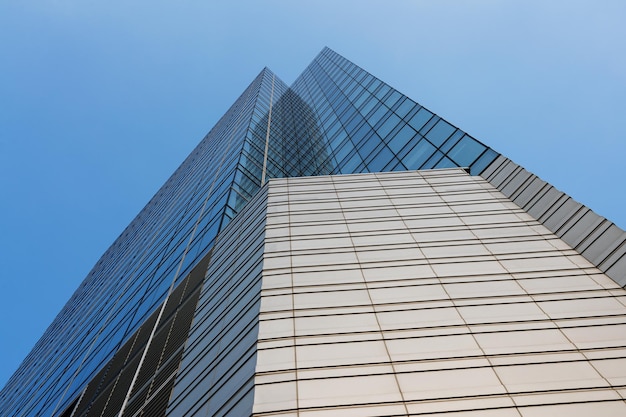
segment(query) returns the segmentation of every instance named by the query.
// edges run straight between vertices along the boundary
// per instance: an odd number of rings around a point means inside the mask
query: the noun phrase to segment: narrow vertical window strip
[[[272,82],[270,98],[269,107],[268,118],[268,122],[266,132],[266,136],[264,154],[263,166],[261,182],[262,187],[265,183],[266,173],[268,154],[269,141],[272,111],[274,88],[275,75],[272,73]]]

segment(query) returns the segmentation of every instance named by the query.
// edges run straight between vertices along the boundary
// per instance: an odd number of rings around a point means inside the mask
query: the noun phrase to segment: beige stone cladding
[[[626,291],[483,179],[459,169],[438,170],[280,179],[272,179],[269,185],[254,401],[254,416],[383,416],[434,415],[503,417],[568,416],[626,416]]]

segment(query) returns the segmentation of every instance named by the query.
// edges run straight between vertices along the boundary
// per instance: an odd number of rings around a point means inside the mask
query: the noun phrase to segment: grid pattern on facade
[[[209,253],[205,258],[186,278],[168,299],[161,322],[157,326],[154,339],[150,346],[131,393],[126,411],[130,416],[163,416],[170,396],[176,372],[179,366],[184,344],[190,327],[200,291],[200,285],[210,257]],[[76,402],[66,409],[61,417],[71,417],[115,416],[119,413],[139,364],[158,316],[158,310],[139,328],[87,385]]]
[[[333,174],[346,173],[393,171],[454,167],[471,167],[473,173],[480,173],[498,154],[467,134],[328,48],[324,49],[293,84],[292,88],[317,115],[320,131],[324,132],[325,142],[330,150]]]
[[[263,71],[176,171],[100,259],[0,394],[0,415],[49,415],[62,410],[80,393],[84,386],[163,301],[173,279],[180,281],[208,251],[223,222],[223,216],[240,148],[254,106],[259,104],[258,96],[262,85],[267,83],[267,76]]]
[[[626,412],[625,391],[626,351],[626,292],[484,180],[459,169],[273,180],[268,190],[268,210],[254,409],[255,415],[368,416],[433,415],[440,413],[495,416],[582,415],[622,416]]]
[[[164,302],[172,284],[179,285],[211,250],[222,230],[257,197],[266,180],[273,178],[456,167],[467,167],[472,174],[485,174],[490,182],[517,201],[533,203],[541,195],[541,205],[549,207],[537,218],[563,238],[618,282],[624,282],[626,247],[624,232],[558,193],[493,150],[326,47],[289,87],[267,68],[262,71],[126,229],[108,249],[0,393],[0,414],[25,416],[60,415],[85,400],[81,397],[113,362],[124,356],[125,348],[137,335],[138,329],[150,327],[150,318]],[[217,410],[222,413],[251,409],[253,356],[249,349],[224,359],[225,352],[214,352],[218,367],[228,363],[247,377],[232,383],[222,380],[224,389],[211,385],[210,396],[200,400],[199,393],[213,376],[190,381],[194,363],[193,354],[208,359],[204,346],[191,344],[172,398],[171,411],[184,402],[202,410]],[[437,258],[448,231],[433,229],[423,233],[420,250],[433,259],[428,268],[442,268],[448,257]],[[251,316],[238,322],[251,338],[239,341],[248,349],[254,332],[251,305],[253,290],[240,304]],[[226,307],[217,296],[219,292],[207,274],[209,305]],[[450,268],[460,267],[463,257],[451,256]],[[586,266],[578,272],[571,271],[571,276],[589,275]],[[472,267],[482,265],[479,257],[470,257]],[[427,236],[432,232],[440,241],[430,244]],[[219,313],[205,309],[195,317]],[[232,346],[228,335],[219,348]],[[243,288],[231,288],[231,297]],[[559,201],[550,205],[555,194]],[[215,272],[221,265],[210,265]],[[194,326],[193,337],[200,331]],[[233,394],[235,387],[243,390]]]
[[[229,226],[221,234],[213,251],[211,264],[208,270],[191,327],[167,412],[167,416],[240,416],[251,415],[254,371],[256,360],[256,348],[264,242],[264,233],[266,202],[265,192],[261,191]]]
[[[263,178],[456,166],[469,166],[478,171],[496,157],[496,153],[326,47],[291,87],[265,68],[102,257],[0,394],[0,413],[33,415],[57,413],[73,403],[85,386],[164,300],[172,281],[179,285],[183,278],[211,248],[218,233],[260,189]]]
[[[273,74],[265,69],[257,77],[101,258],[7,384],[0,394],[0,415],[49,415],[59,413],[75,400],[86,385],[163,302],[173,279],[179,284],[209,251],[218,232],[236,214],[228,204],[236,169],[253,114],[267,113],[268,91]]]
[[[599,215],[533,174],[527,171],[507,158],[500,155],[481,175],[513,201],[539,221],[623,287],[626,286],[626,233],[613,223]]]

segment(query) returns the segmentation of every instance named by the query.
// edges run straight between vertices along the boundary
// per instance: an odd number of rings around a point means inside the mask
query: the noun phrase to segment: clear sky
[[[625,0],[421,1],[316,0],[180,1],[142,0],[4,0],[0,7],[0,287],[0,387],[5,383],[95,262],[263,67],[268,66],[289,84],[326,45],[624,228],[626,193],[625,176],[626,136],[623,125],[626,114],[626,6]]]

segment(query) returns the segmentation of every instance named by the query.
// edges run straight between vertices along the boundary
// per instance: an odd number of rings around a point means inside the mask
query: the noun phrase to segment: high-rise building
[[[358,416],[454,415],[463,416],[626,415],[626,232],[326,47],[289,87],[265,68],[104,254],[0,393],[0,415],[12,416]]]

